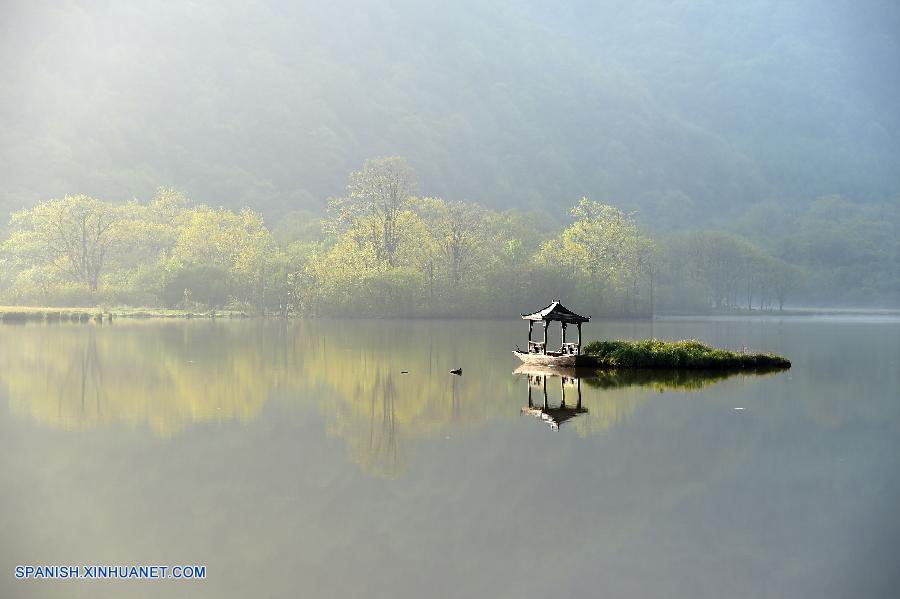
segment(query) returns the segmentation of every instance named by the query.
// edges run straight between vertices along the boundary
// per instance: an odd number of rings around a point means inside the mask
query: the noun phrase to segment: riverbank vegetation
[[[259,213],[248,208],[238,211],[193,202],[181,191],[162,187],[151,200],[117,203],[80,195],[48,200],[13,214],[0,249],[0,302],[15,305],[96,307],[109,306],[128,311],[180,310],[188,314],[226,312],[246,314],[445,317],[464,316],[508,316],[558,297],[594,316],[642,317],[661,311],[705,312],[781,310],[799,291],[809,297],[815,290],[858,280],[875,261],[897,259],[900,249],[884,237],[900,231],[896,219],[875,224],[875,212],[860,213],[847,201],[831,197],[816,202],[808,215],[798,218],[800,234],[788,233],[781,218],[766,230],[771,242],[763,246],[732,230],[688,230],[664,235],[640,224],[637,215],[585,198],[575,203],[565,224],[539,212],[491,210],[474,202],[452,201],[420,193],[415,171],[400,157],[370,159],[349,177],[346,195],[330,199],[324,212],[292,212],[270,227]],[[884,297],[900,277],[868,277]],[[740,225],[747,231],[764,228],[762,216],[751,214]],[[832,223],[841,218],[853,222],[854,241]],[[847,266],[832,273],[827,266],[842,259]]]
[[[696,340],[668,341],[650,339],[638,341],[615,340],[611,341],[594,341],[584,346],[584,353],[595,358],[599,368],[681,369],[698,370],[727,370],[767,368],[788,368],[792,365],[789,360],[781,356],[768,353],[738,352],[711,347]]]
[[[77,308],[59,307],[40,307],[0,306],[0,322],[9,323],[42,322],[110,322],[115,318],[129,318],[133,319],[152,318],[179,318],[183,319],[200,318],[240,318],[248,316],[245,312],[214,310],[198,311],[178,309],[153,309],[118,307],[113,309],[102,307],[81,307]]]

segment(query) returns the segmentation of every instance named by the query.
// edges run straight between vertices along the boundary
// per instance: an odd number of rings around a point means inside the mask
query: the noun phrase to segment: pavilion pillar
[[[581,329],[582,323],[580,322],[578,323],[577,324],[577,331],[578,335],[577,338],[577,352],[580,356],[581,345],[582,341],[581,334]]]
[[[547,352],[548,332],[548,328],[549,322],[545,320],[543,323],[543,353],[546,354]]]
[[[564,348],[566,343],[566,333],[567,323],[563,322],[561,322],[561,347]]]
[[[530,320],[528,321],[529,325],[529,330],[528,337],[529,345],[532,340],[533,321]]]

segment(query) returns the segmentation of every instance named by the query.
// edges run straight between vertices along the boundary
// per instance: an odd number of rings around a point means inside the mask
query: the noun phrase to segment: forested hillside
[[[291,209],[323,206],[327,197],[342,194],[345,176],[366,158],[387,154],[406,155],[427,188],[446,197],[476,201],[495,207],[543,208],[560,217],[576,198],[586,195],[642,212],[641,220],[665,227],[729,217],[760,200],[799,203],[836,192],[862,201],[890,199],[900,188],[896,75],[898,14],[891,2],[843,3],[783,3],[772,0],[730,4],[645,0],[627,3],[575,3],[562,10],[537,2],[474,2],[435,3],[337,0],[333,2],[65,3],[5,2],[0,34],[2,52],[0,122],[4,137],[0,159],[0,204],[7,211],[74,191],[111,199],[149,198],[161,181],[211,203],[235,207],[251,205],[272,219]]]
[[[345,0],[295,3],[268,0],[179,3],[129,2],[4,3],[0,31],[0,209],[4,214],[77,193],[120,205],[134,199],[149,203],[160,186],[171,186],[203,205],[258,211],[272,232],[324,216],[329,199],[347,194],[347,175],[373,156],[398,155],[407,159],[426,195],[502,211],[511,208],[538,214],[546,231],[566,228],[571,207],[583,196],[617,208],[654,236],[667,241],[713,229],[745,238],[776,259],[795,265],[806,273],[796,286],[804,303],[900,303],[900,246],[897,241],[900,189],[899,32],[900,8],[890,1],[781,2],[768,0],[734,3],[640,0],[626,3],[573,1],[562,7],[536,1],[431,3]]]

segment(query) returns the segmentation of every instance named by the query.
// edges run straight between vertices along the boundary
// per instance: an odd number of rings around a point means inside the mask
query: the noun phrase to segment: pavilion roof
[[[558,300],[554,300],[550,305],[543,309],[533,313],[521,315],[522,319],[534,321],[557,321],[572,324],[582,323],[590,320],[590,316],[582,316],[575,313],[562,305]]]

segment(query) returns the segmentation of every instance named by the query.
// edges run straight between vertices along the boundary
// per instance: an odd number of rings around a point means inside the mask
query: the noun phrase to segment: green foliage
[[[11,233],[3,245],[3,252],[24,268],[40,268],[47,274],[55,275],[68,282],[87,286],[91,292],[96,291],[101,276],[106,273],[119,246],[124,243],[123,225],[125,218],[123,208],[83,195],[41,202],[30,210],[24,210],[13,214],[10,224]]]
[[[738,369],[776,367],[783,368],[790,367],[790,361],[780,356],[766,353],[745,353],[713,348],[695,340],[688,340],[671,342],[653,339],[638,341],[594,341],[584,347],[584,353],[596,358],[600,367],[621,368],[661,368],[710,370],[715,369]]]
[[[201,205],[192,207],[184,194],[170,188],[160,188],[153,200],[145,204],[133,201],[121,206],[80,195],[48,201],[14,215],[10,224],[11,234],[3,244],[4,280],[10,281],[3,293],[7,301],[48,305],[93,305],[104,303],[211,309],[233,307],[257,312],[288,311],[290,276],[301,268],[307,254],[295,247],[280,249],[259,214],[247,209],[238,212]]]
[[[655,259],[653,241],[641,233],[634,219],[616,208],[583,198],[570,212],[576,221],[558,236],[544,243],[535,259],[542,271],[542,275],[552,280],[555,272],[559,273],[556,286],[564,287],[566,278],[570,281],[567,297],[574,295],[580,304],[606,313],[647,314],[652,312],[652,281]]]
[[[315,243],[323,240],[323,230],[324,222],[320,214],[307,210],[294,210],[281,217],[272,231],[275,241],[282,247],[297,243]]]
[[[615,207],[583,198],[571,211],[572,222],[560,228],[547,214],[490,210],[478,204],[414,195],[416,174],[401,157],[372,158],[349,177],[348,196],[331,201],[328,215],[294,212],[271,231],[258,212],[192,204],[182,192],[162,187],[151,201],[116,204],[82,196],[47,201],[13,215],[0,262],[0,298],[9,303],[64,306],[121,305],[210,310],[232,309],[250,313],[375,316],[506,316],[558,297],[586,312],[606,316],[645,316],[660,310],[782,310],[787,302],[850,283],[883,296],[900,295],[899,218],[882,207],[863,207],[839,198],[824,198],[761,235],[762,215],[753,210],[736,228],[747,237],[725,230],[701,230],[653,238],[632,217]],[[873,264],[889,275],[879,278]]]
[[[397,265],[397,256],[408,222],[405,218],[409,202],[416,187],[416,175],[403,158],[392,156],[367,160],[361,169],[350,174],[347,197],[331,200],[329,207],[334,216],[333,224],[336,231],[345,231],[353,235],[359,245],[367,244],[372,248],[376,260],[385,262],[392,267]]]
[[[791,294],[812,305],[900,306],[900,209],[896,203],[868,203],[856,202],[840,196],[819,197],[801,209],[790,210],[772,203],[752,208],[733,227],[742,234],[758,242],[782,261],[781,268],[775,274],[781,285],[787,281]]]
[[[802,282],[803,274],[801,270],[772,255],[746,239],[725,231],[699,231],[673,236],[667,240],[665,261],[662,268],[663,304],[682,309],[712,308],[718,310],[741,309],[765,309],[777,306],[780,311],[792,291]]]
[[[160,297],[164,306],[177,307],[185,309],[191,309],[198,306],[208,309],[225,306],[230,298],[228,293],[230,281],[229,272],[219,265],[203,264],[193,266],[181,267],[169,271],[160,291]]]

